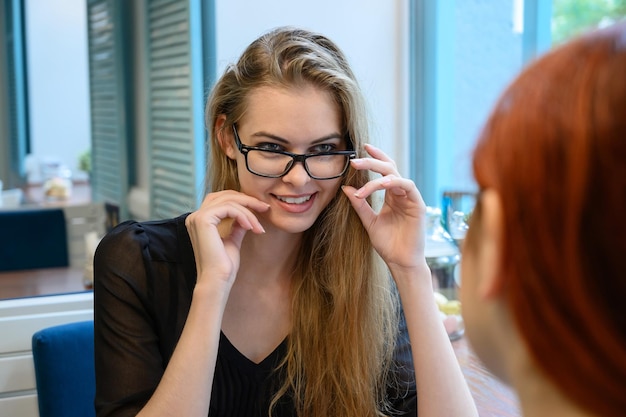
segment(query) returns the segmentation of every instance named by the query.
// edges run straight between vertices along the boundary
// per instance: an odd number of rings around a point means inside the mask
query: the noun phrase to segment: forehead
[[[308,84],[302,86],[288,87],[263,86],[252,90],[247,99],[246,108],[240,124],[246,125],[253,130],[267,130],[273,133],[285,135],[285,137],[292,137],[295,132],[314,134],[327,134],[331,132],[341,132],[341,111],[333,96],[327,91]]]

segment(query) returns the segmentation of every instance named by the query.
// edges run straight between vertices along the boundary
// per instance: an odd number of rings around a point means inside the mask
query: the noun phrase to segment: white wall
[[[86,0],[25,0],[25,15],[27,35],[27,50],[31,147],[32,157],[27,164],[27,168],[38,169],[40,160],[55,159],[68,166],[77,177],[82,177],[77,168],[78,155],[90,147],[90,125],[88,76]],[[34,171],[31,180],[36,182],[38,172]]]
[[[408,2],[404,0],[321,0],[306,2],[296,2],[288,0],[267,0],[259,3],[247,0],[216,0],[217,46],[218,76],[222,73],[226,65],[236,60],[248,44],[263,33],[275,27],[286,25],[297,26],[323,33],[337,43],[346,54],[365,94],[370,110],[373,144],[379,146],[393,157],[404,175],[408,173],[407,139],[408,135],[407,110],[408,95],[407,64]]]

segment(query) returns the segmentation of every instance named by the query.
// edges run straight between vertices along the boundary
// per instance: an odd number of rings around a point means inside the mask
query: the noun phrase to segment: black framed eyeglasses
[[[303,154],[296,154],[284,151],[268,149],[254,146],[249,146],[242,144],[235,125],[233,123],[233,130],[236,144],[240,152],[244,155],[247,168],[249,172],[262,177],[273,178],[280,178],[287,174],[297,162],[302,162],[305,169],[310,177],[317,180],[327,180],[341,177],[347,170],[350,159],[356,158],[356,152],[352,150],[323,152]],[[348,138],[348,147],[352,149],[352,143]]]

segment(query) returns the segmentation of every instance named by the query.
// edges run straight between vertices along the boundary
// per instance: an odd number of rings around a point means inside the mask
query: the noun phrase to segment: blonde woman
[[[398,416],[476,416],[476,411],[434,304],[429,270],[425,262],[423,229],[425,206],[413,182],[400,176],[392,160],[370,144],[360,90],[342,52],[327,37],[299,29],[281,28],[265,34],[251,44],[236,64],[229,67],[216,85],[207,103],[206,119],[211,138],[210,189],[199,210],[179,218],[145,223],[125,222],[102,240],[95,259],[97,415],[186,416]],[[385,192],[384,205],[376,211],[371,208],[371,194],[378,190]]]

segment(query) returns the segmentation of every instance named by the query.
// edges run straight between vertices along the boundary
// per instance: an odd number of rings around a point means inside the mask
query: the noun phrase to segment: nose
[[[283,181],[291,184],[295,186],[301,186],[306,184],[312,179],[309,175],[304,166],[304,161],[294,161],[294,162],[289,171],[282,177]]]

